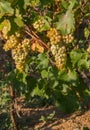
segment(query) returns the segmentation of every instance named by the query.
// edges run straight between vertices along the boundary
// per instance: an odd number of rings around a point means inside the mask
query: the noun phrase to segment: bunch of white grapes
[[[51,45],[52,44],[56,44],[60,42],[61,38],[61,36],[57,30],[55,29],[57,28],[49,28],[51,29],[47,32],[47,36],[50,40]]]
[[[4,47],[3,47],[5,51],[11,50],[12,54],[12,58],[14,59],[16,67],[20,72],[23,72],[25,69],[25,62],[27,57],[30,50],[31,43],[30,39],[26,38],[24,38],[18,33],[14,34],[16,35],[11,35],[8,39],[4,45]]]
[[[35,22],[34,21],[33,27],[38,31],[42,31],[43,26],[44,28],[45,23],[44,19],[42,17],[39,19]]]
[[[67,56],[66,51],[66,47],[63,45],[56,44],[58,45],[52,45],[51,47],[51,51],[53,55],[55,58],[56,65],[59,70],[61,70],[65,68]]]
[[[60,70],[64,68],[66,63],[67,56],[66,51],[66,47],[62,41],[62,37],[58,31],[57,32],[56,28],[51,28],[47,33],[47,37],[49,37],[50,41],[50,45],[51,43],[50,48],[52,53],[54,57],[57,68]]]

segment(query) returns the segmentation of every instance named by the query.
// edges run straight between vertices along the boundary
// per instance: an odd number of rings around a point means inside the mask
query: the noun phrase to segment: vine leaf
[[[49,59],[47,58],[45,54],[39,54],[38,57],[39,64],[38,64],[37,68],[43,69],[47,68],[49,63]]]
[[[27,6],[30,2],[30,0],[24,0],[24,8],[26,9]]]
[[[69,3],[70,3],[69,8],[70,9],[72,9],[77,2],[76,0],[70,0]]]
[[[56,24],[56,28],[61,31],[61,33],[65,35],[66,34],[71,33],[72,30],[74,30],[74,25],[75,21],[74,16],[72,12],[72,10],[67,10],[67,12],[65,14],[59,15],[59,20]]]
[[[74,65],[77,65],[78,61],[82,58],[83,54],[78,50],[73,50],[72,52],[71,50],[70,56],[71,60]]]
[[[76,0],[69,0],[69,2],[65,1],[67,0],[62,0],[62,4],[61,2],[62,6],[66,9],[73,9],[74,5],[76,4]]]
[[[42,78],[47,78],[48,76],[48,72],[46,70],[42,70],[41,74]]]
[[[88,58],[89,55],[86,54],[81,52],[80,50],[75,50],[71,51],[70,55],[71,61],[75,68],[76,67],[83,68],[88,68],[86,69],[90,68],[90,60]]]
[[[2,1],[0,1],[0,17],[1,19],[3,15],[4,16],[6,14],[10,15],[9,16],[13,15],[14,11],[12,8],[10,3],[4,0]]]
[[[20,27],[23,27],[24,25],[24,24],[21,17],[16,17],[14,20],[16,24]]]

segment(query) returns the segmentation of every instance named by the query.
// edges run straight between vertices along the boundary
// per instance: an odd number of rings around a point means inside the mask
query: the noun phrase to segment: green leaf
[[[67,0],[62,0],[61,5],[62,3],[62,6],[66,9],[73,9],[74,5],[76,4],[76,0],[69,0],[69,2],[65,1]]]
[[[26,77],[27,76],[26,73],[22,72],[24,73],[17,73],[17,76],[16,77],[19,81],[25,83],[23,84],[27,84]]]
[[[14,20],[16,24],[20,27],[23,27],[24,25],[24,24],[21,17],[16,17]]]
[[[90,34],[90,30],[87,28],[84,29],[84,34],[85,38],[88,38]]]
[[[41,116],[39,120],[40,121],[45,122],[46,121],[46,117],[42,116]]]
[[[47,119],[52,119],[55,115],[55,111],[52,112],[52,113],[47,116]]]
[[[14,21],[17,25],[17,26],[21,27],[24,26],[23,19],[22,20],[22,15],[20,14],[20,10],[18,9],[15,10],[15,14],[16,18],[15,16]]]
[[[12,8],[10,3],[4,0],[1,0],[0,3],[0,18],[6,14],[10,16],[13,15],[14,11],[13,8]]]
[[[36,83],[37,83],[36,79],[30,76],[28,76],[26,77],[27,83],[27,96],[29,97],[33,91],[36,87]]]
[[[48,71],[44,70],[41,72],[42,79],[43,78],[47,78],[48,76]]]
[[[44,15],[43,23],[44,21],[44,25],[41,30],[41,31],[45,31],[50,29],[50,27],[51,19],[49,17],[45,16]]]
[[[72,83],[74,86],[78,80],[78,76],[76,72],[77,71],[71,70],[73,71],[69,71],[68,74],[68,81]]]
[[[88,59],[89,57],[89,55],[85,53],[80,51],[81,50],[73,50],[70,54],[71,61],[74,67],[79,68],[84,68],[89,69],[90,67],[90,60]]]
[[[70,4],[68,8],[69,9],[73,9],[74,5],[76,4],[76,0],[70,0],[69,2]]]
[[[62,5],[65,9],[69,9],[68,8],[69,5],[67,1],[63,0],[62,1],[61,3]]]
[[[66,72],[64,71],[60,71],[58,75],[59,75],[59,79],[64,81],[68,81],[68,76]]]
[[[41,4],[44,5],[48,5],[54,2],[54,0],[40,0]]]
[[[46,96],[44,94],[44,90],[43,89],[39,89],[39,87],[37,85],[33,90],[31,94],[31,96],[33,96],[37,95],[41,97]]]
[[[72,94],[64,95],[62,93],[61,98],[58,98],[60,99],[56,101],[56,106],[62,111],[66,113],[70,113],[73,112],[79,108],[79,102],[77,97],[72,91]]]
[[[90,60],[84,59],[86,58],[83,58],[79,60],[78,63],[78,67],[80,68],[84,68],[89,69],[90,67]]]
[[[18,29],[18,25],[15,23],[14,18],[10,18],[11,30],[10,28],[9,35],[10,35],[14,34]]]
[[[62,34],[65,34],[63,35],[70,33],[74,30],[74,25],[75,27],[74,23],[75,24],[74,14],[73,16],[72,10],[67,10],[67,12],[66,13],[59,16],[59,22],[56,23],[56,28],[62,32]]]
[[[30,0],[24,0],[24,8],[28,7],[26,6],[30,4]]]
[[[72,50],[70,54],[71,62],[72,62],[74,66],[76,66],[78,62],[82,57],[83,55],[81,51],[79,50],[73,50],[73,52]]]
[[[2,33],[7,33],[10,29],[10,25],[11,27],[10,22],[10,21],[6,19],[0,23],[0,30],[3,30],[5,26],[7,29],[5,30],[6,31]]]
[[[39,54],[38,56],[38,60],[39,64],[38,64],[37,68],[43,69],[48,67],[49,61],[49,60],[46,55],[47,54]]]

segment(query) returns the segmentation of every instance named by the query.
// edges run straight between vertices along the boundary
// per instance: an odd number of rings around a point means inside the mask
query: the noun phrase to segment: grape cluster
[[[74,41],[74,36],[73,38],[72,34],[67,34],[69,35],[63,35],[62,38],[65,43],[72,43],[73,39]]]
[[[51,51],[53,55],[55,58],[56,65],[59,70],[63,69],[65,67],[66,61],[66,56],[67,58],[66,51],[66,47],[63,45],[58,44],[56,45],[51,45]]]
[[[66,56],[67,58],[66,52],[66,48],[62,39],[62,35],[58,32],[56,28],[51,28],[47,33],[47,37],[49,37],[50,41],[50,48],[53,55],[54,56],[57,68],[60,70],[64,68],[66,63]]]
[[[22,38],[25,36],[22,37],[19,33],[14,34],[16,35],[11,35],[5,44],[3,48],[4,48],[5,51],[11,50],[13,59],[14,59],[16,67],[20,72],[23,72],[25,68],[25,64],[26,58],[27,57],[30,50],[31,43],[30,39],[26,38]]]
[[[16,67],[20,72],[24,71],[25,67],[25,62],[27,57],[30,50],[30,46],[31,44],[29,39],[25,38],[22,42],[18,44],[18,46],[13,49],[12,50],[12,56],[15,61]]]
[[[16,48],[14,47],[18,45],[18,40],[16,36],[15,38],[15,35],[11,35],[4,45],[4,47],[3,47],[5,51],[7,51],[11,49]]]
[[[45,22],[43,18],[40,18],[40,19],[36,21],[33,25],[34,28],[38,31],[42,31],[42,29],[45,24]]]
[[[57,28],[49,28],[51,29],[47,32],[47,36],[50,40],[51,45],[52,44],[56,44],[60,42],[61,38],[61,36],[57,30],[55,29]]]

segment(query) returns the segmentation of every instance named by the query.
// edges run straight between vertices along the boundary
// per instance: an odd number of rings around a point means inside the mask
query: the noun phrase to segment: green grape
[[[4,48],[5,51],[11,50],[12,54],[12,58],[14,59],[16,67],[20,72],[24,71],[25,67],[25,62],[30,50],[31,50],[31,43],[30,39],[26,38],[23,37],[25,36],[21,36],[20,33],[16,32],[15,35],[11,35],[6,42],[3,48]]]
[[[66,54],[66,47],[64,45],[60,45],[56,44],[58,45],[51,45],[51,51],[55,59],[56,65],[59,70],[63,69],[64,67],[65,69],[66,59],[67,55]]]
[[[25,66],[25,62],[27,57],[30,50],[31,44],[30,39],[24,38],[26,39],[22,40],[22,42],[17,45],[19,46],[15,46],[17,47],[13,49],[12,52],[12,56],[15,61],[16,67],[20,72],[24,71]]]

